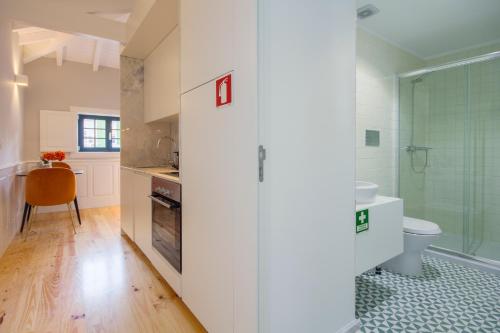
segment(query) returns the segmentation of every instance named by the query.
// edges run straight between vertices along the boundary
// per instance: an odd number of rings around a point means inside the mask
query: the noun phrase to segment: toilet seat
[[[404,232],[419,235],[434,235],[441,234],[441,230],[438,225],[432,222],[424,220],[408,217],[404,217],[403,228]]]

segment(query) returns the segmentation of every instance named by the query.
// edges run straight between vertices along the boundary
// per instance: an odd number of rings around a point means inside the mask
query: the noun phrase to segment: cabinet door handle
[[[147,196],[152,200],[169,209],[173,208],[172,207],[171,205],[151,195]]]

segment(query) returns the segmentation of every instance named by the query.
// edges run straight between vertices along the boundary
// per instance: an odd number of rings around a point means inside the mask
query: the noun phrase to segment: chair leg
[[[24,232],[23,231],[24,226],[26,221],[27,216],[29,207],[29,205],[26,201],[25,204],[24,208],[22,221],[20,233]]]
[[[31,230],[32,225],[35,221],[36,220],[38,207],[36,206],[33,207],[33,211],[29,218],[27,222],[27,226],[24,239],[27,240],[27,238]]]
[[[73,215],[71,209],[70,203],[67,203],[67,206],[71,221],[71,224],[73,228],[75,236],[77,234],[76,229],[74,224]]]
[[[81,219],[78,203],[76,196],[74,200],[75,209],[77,214],[78,219],[80,226],[82,223],[81,224]]]
[[[28,206],[27,221],[25,222],[29,221],[29,220],[31,216],[32,211],[32,207],[33,206],[29,205]]]

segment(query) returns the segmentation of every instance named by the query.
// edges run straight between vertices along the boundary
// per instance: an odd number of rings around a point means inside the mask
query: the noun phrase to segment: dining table
[[[38,169],[38,168],[34,167],[36,168],[32,168],[24,170],[23,170],[16,172],[16,176],[21,177],[26,177],[29,173],[29,172],[33,170]],[[81,175],[85,173],[85,171],[81,169],[71,169],[75,175]]]

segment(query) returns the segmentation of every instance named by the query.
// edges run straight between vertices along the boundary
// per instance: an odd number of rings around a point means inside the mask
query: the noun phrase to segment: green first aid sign
[[[356,212],[356,233],[359,233],[365,231],[369,229],[369,214],[368,209],[367,209]]]

